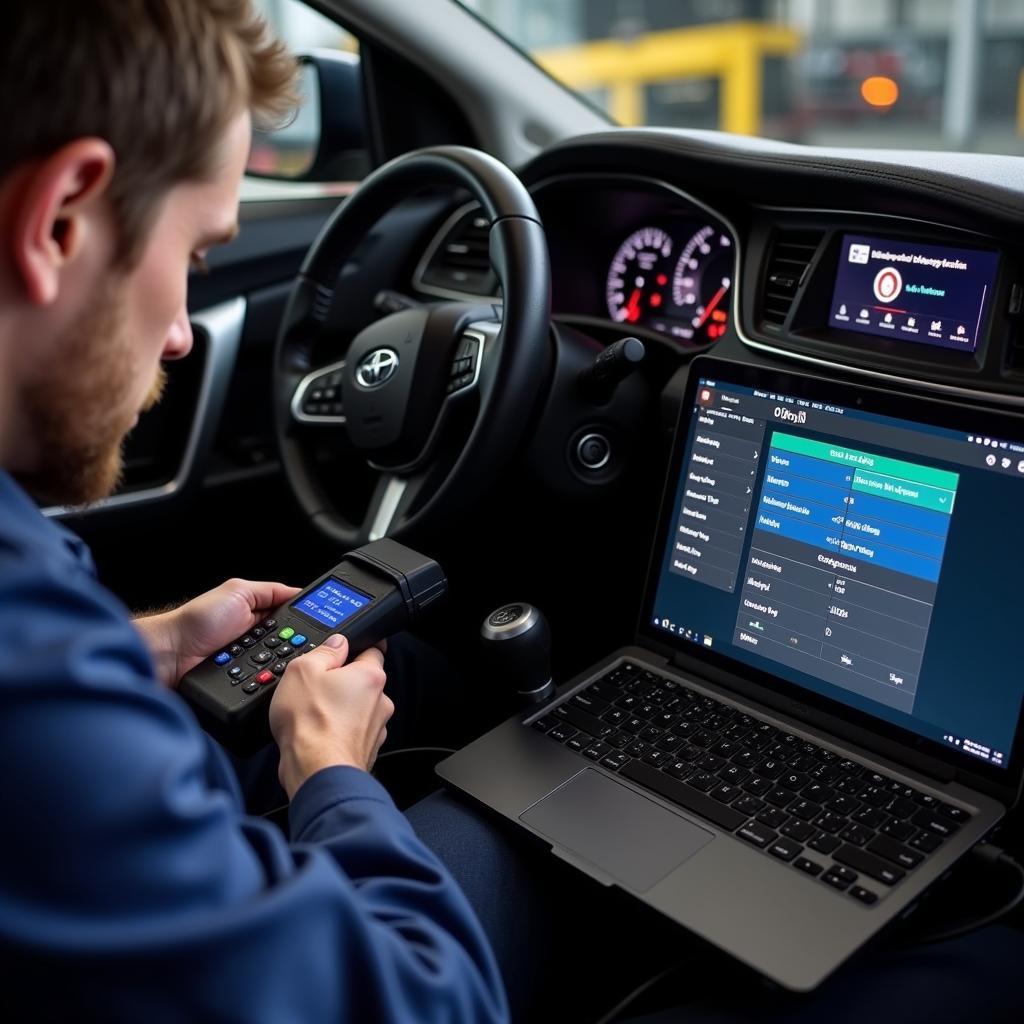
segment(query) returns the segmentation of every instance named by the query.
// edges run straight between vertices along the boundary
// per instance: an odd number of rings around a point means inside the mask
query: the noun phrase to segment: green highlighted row
[[[921,484],[934,488],[955,492],[960,478],[957,473],[871,454],[836,444],[830,444],[792,435],[776,432],[772,436],[772,446],[790,452],[853,467],[863,471],[867,476],[878,475],[894,478],[901,481]]]

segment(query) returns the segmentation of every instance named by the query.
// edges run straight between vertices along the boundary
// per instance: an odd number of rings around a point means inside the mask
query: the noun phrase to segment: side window
[[[354,189],[364,161],[357,159],[340,161],[331,180],[306,181],[288,180],[305,174],[316,158],[321,119],[320,104],[331,100],[322,96],[315,69],[307,64],[302,75],[303,105],[292,122],[272,133],[255,133],[248,169],[258,175],[268,175],[277,180],[246,174],[240,195],[243,202],[325,195],[344,195]],[[270,25],[292,50],[300,54],[309,54],[314,51],[332,51],[338,59],[358,65],[359,47],[356,37],[300,0],[253,0]]]

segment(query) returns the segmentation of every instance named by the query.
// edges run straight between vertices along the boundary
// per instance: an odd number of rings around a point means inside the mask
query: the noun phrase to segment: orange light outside
[[[893,79],[883,76],[873,76],[864,80],[861,85],[861,94],[863,98],[869,105],[877,107],[890,107],[896,102],[899,96],[899,86]]]

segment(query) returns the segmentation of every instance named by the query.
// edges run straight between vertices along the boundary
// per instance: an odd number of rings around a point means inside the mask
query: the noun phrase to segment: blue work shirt
[[[325,768],[301,785],[290,807],[291,844],[270,823],[245,815],[238,781],[225,754],[200,728],[184,702],[157,682],[151,659],[124,606],[98,583],[89,553],[81,541],[45,517],[12,479],[0,470],[0,830],[0,1012],[17,1009],[31,1019],[279,1022],[499,1021],[508,1018],[501,978],[483,931],[454,881],[374,779],[352,766]]]

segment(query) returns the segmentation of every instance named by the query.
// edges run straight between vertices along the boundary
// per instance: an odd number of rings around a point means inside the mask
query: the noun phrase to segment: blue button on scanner
[[[290,639],[290,643],[296,648],[300,647],[307,642],[307,637],[301,634],[295,634]]]
[[[232,660],[230,655],[227,651],[217,654],[214,660],[217,665],[223,665]]]

